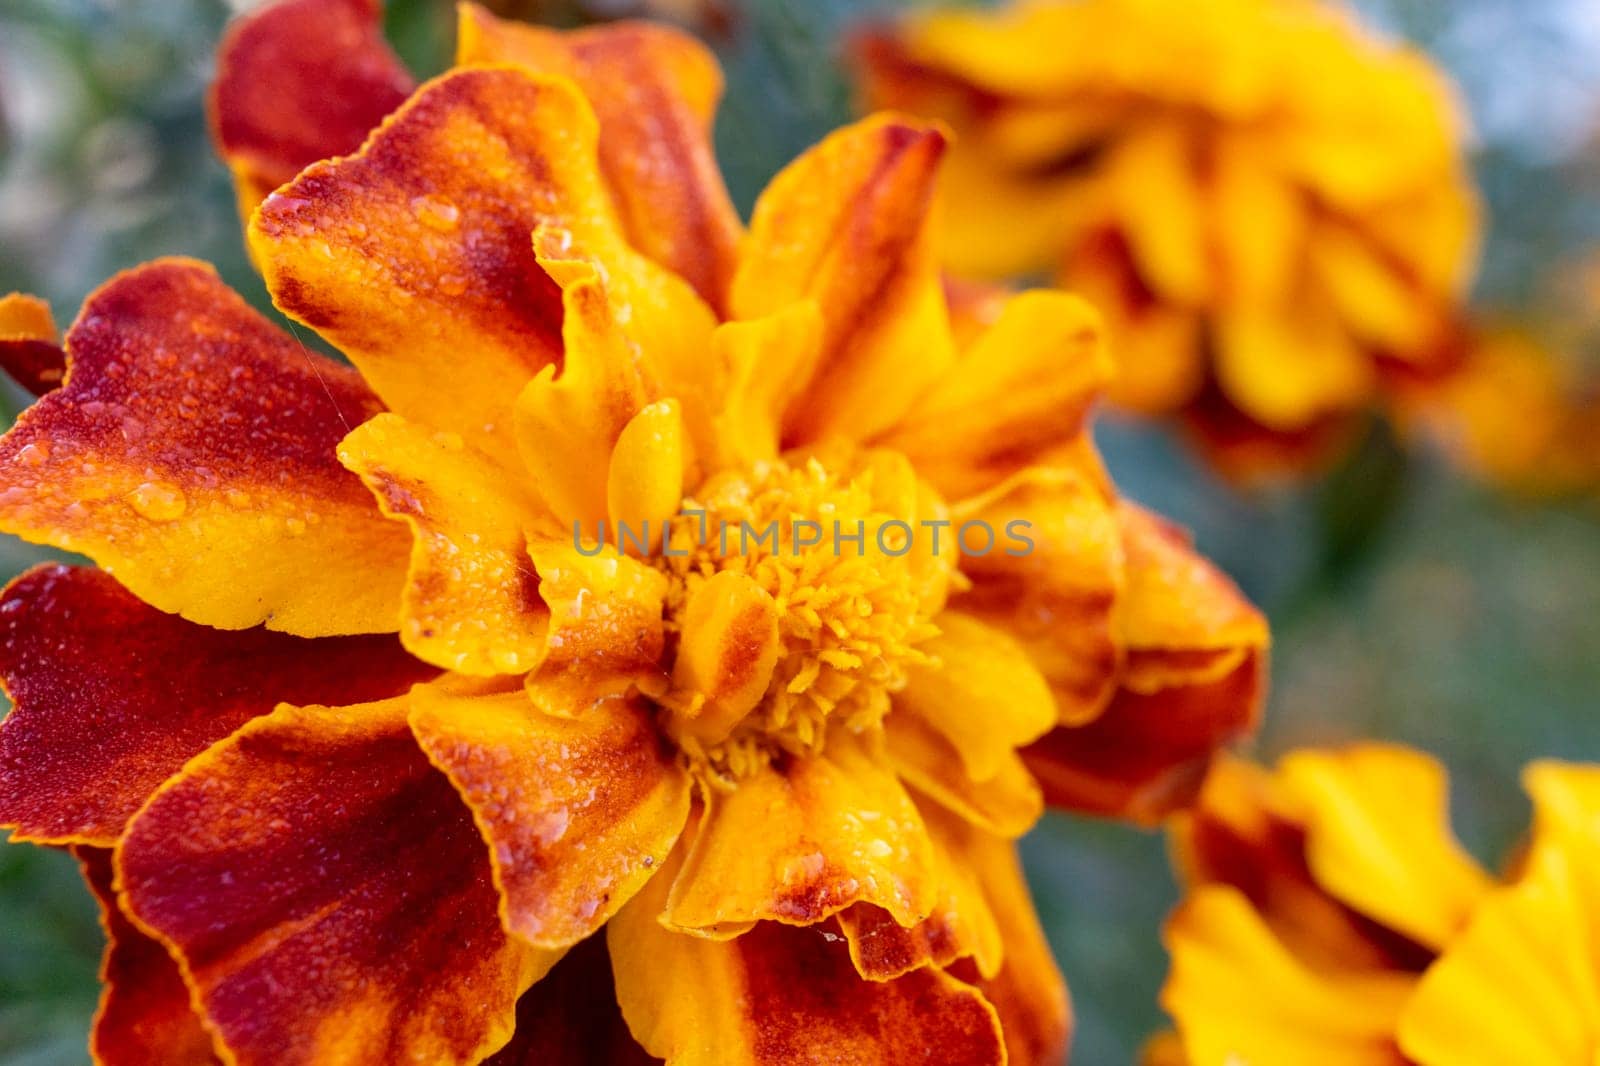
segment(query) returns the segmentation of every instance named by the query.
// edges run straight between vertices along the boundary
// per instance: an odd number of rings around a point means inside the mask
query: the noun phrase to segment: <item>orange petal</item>
[[[148,603],[206,625],[237,629],[257,624],[306,636],[394,630],[405,550],[405,533],[382,518],[359,480],[339,466],[334,449],[343,435],[379,408],[353,371],[310,353],[251,309],[204,264],[172,258],[124,272],[90,296],[68,336],[69,381],[27,410],[0,443],[0,528],[29,540],[87,554]]]
[[[497,896],[484,843],[448,780],[429,765],[406,725],[407,702],[404,697],[349,707],[282,707],[199,756],[167,782],[133,822],[116,853],[118,880],[129,915],[177,952],[205,1016],[239,1066],[325,1063],[475,1063],[510,1039],[515,999],[555,959],[509,940],[497,917]]]
[[[402,602],[401,639],[415,655],[442,668],[475,675],[524,673],[539,656],[545,642],[548,613],[538,595],[537,575],[527,553],[526,531],[543,513],[520,484],[521,470],[512,472],[450,433],[429,430],[385,412],[350,433],[339,446],[340,461],[364,479],[385,514],[406,521],[413,536],[410,567]]]
[[[741,227],[725,188],[711,147],[711,125],[723,85],[716,59],[699,41],[667,26],[642,22],[622,22],[570,32],[499,20],[473,3],[460,4],[457,64],[517,64],[535,72],[572,78],[593,107],[600,125],[598,160],[632,246],[687,280],[712,307],[723,309]]]
[[[100,906],[101,924],[108,938],[99,973],[103,989],[90,1040],[90,1051],[97,1066],[147,1066],[153,1062],[169,1066],[210,1066],[218,1062],[210,1036],[190,1004],[190,995],[179,968],[164,946],[138,929],[121,910],[113,886],[111,851],[85,847],[73,849],[83,874]]]
[[[780,451],[782,431],[790,412],[814,374],[821,352],[823,318],[817,303],[806,299],[763,318],[721,324],[712,335],[719,360],[729,368],[729,382],[717,424],[729,466],[776,458]]]
[[[838,131],[783,169],[758,200],[732,288],[731,317],[747,320],[773,314],[803,300],[814,300],[823,313],[822,353],[818,373],[784,436],[785,443],[815,440],[834,434],[861,441],[892,427],[954,363],[955,354],[929,222],[936,174],[945,139],[935,128],[892,116],[876,116]]]
[[[961,866],[972,871],[996,921],[1005,959],[998,973],[981,972],[975,983],[999,1013],[1010,1061],[1015,1066],[1064,1062],[1072,1024],[1071,1009],[1066,987],[1037,916],[1015,844],[971,826],[955,829],[959,836],[953,849]]]
[[[936,660],[929,664],[908,667],[906,687],[894,696],[894,714],[914,714],[944,735],[960,755],[969,775],[977,782],[994,778],[1013,751],[1045,734],[1056,722],[1056,707],[1050,688],[1018,643],[1004,632],[961,612],[949,610],[936,617],[939,634],[919,645],[919,650]]]
[[[1119,609],[1119,628],[1128,647],[1135,650],[1198,651],[1265,648],[1268,638],[1266,620],[1223,573],[1194,551],[1185,531],[1132,503],[1121,500],[1117,512],[1126,558],[1127,587]],[[1134,687],[1143,688],[1134,667]]]
[[[922,1061],[975,1064],[1003,1062],[1004,1052],[995,1012],[978,991],[935,968],[919,969],[891,981],[866,981],[857,974],[844,939],[828,925],[793,927],[777,922],[761,922],[739,937],[726,941],[671,932],[658,921],[674,869],[668,868],[614,918],[607,929],[620,1005],[631,1030],[647,1051],[674,1066],[749,1066],[802,1062],[845,1062],[867,1066]]]
[[[551,713],[571,714],[607,696],[620,694],[649,678],[659,678],[666,637],[661,616],[668,583],[661,572],[637,560],[606,549],[587,556],[569,541],[537,541],[529,550],[539,576],[539,593],[551,615],[544,649],[527,683],[536,703]]]
[[[1161,995],[1162,1006],[1175,1018],[1192,1066],[1221,1066],[1241,1062],[1280,1063],[1336,1062],[1353,1066],[1405,1066],[1394,1040],[1394,1025],[1416,979],[1410,974],[1387,972],[1322,972],[1308,968],[1287,952],[1238,891],[1215,884],[1196,891],[1168,921],[1164,939],[1172,956],[1172,968]]]
[[[391,636],[369,636],[308,640],[256,629],[238,632],[204,628],[146,606],[101,571],[52,565],[38,567],[15,580],[0,597],[0,677],[16,706],[0,727],[0,823],[15,829],[15,840],[111,846],[149,795],[188,760],[256,716],[269,713],[279,701],[367,701],[401,692],[433,672],[406,654]]]
[[[1174,862],[1188,887],[1212,883],[1226,884],[1242,892],[1285,947],[1309,965],[1333,969],[1421,970],[1435,953],[1358,913],[1328,893],[1315,879],[1306,859],[1306,833],[1291,795],[1277,776],[1243,759],[1222,755],[1211,769],[1193,808],[1174,819],[1171,835]]]
[[[612,518],[608,488],[612,476],[631,482],[631,491],[643,490],[640,479],[667,482],[650,486],[648,508],[675,511],[679,500],[672,490],[693,474],[694,455],[712,448],[708,401],[720,385],[706,353],[713,329],[708,310],[678,281],[637,256],[621,270],[648,267],[629,279],[573,244],[570,232],[546,227],[533,235],[539,262],[562,289],[564,354],[560,367],[546,366],[522,389],[514,404],[513,429],[520,456],[531,476],[533,490],[561,521],[594,524]],[[656,402],[669,405],[680,442],[674,456],[642,453],[634,447],[649,441],[633,439],[616,455],[628,427]],[[645,425],[660,420],[663,410],[645,416]],[[643,522],[648,514],[626,517]]]
[[[278,307],[323,334],[352,360],[391,409],[415,421],[455,432],[497,457],[511,457],[511,406],[519,392],[540,368],[560,360],[561,292],[537,262],[531,236],[540,224],[559,219],[586,234],[615,227],[595,160],[593,112],[568,82],[542,81],[510,69],[466,69],[428,83],[383,123],[358,154],[314,165],[263,203],[251,223],[249,241]]]
[[[58,333],[48,304],[40,298],[21,293],[11,293],[0,297],[0,368],[13,380],[36,396],[41,396],[60,385],[65,374],[65,354],[60,346]]]
[[[744,573],[724,571],[712,575],[692,591],[682,612],[678,650],[673,669],[673,688],[687,694],[687,705],[666,716],[667,727],[675,737],[691,736],[703,748],[721,744],[741,720],[755,708],[770,686],[781,646],[779,633],[780,613],[776,601],[755,579]]]
[[[611,1066],[644,1066],[659,1061],[649,1057],[633,1038],[622,1017],[616,999],[611,963],[604,934],[597,934],[575,946],[518,1000],[515,1033],[510,1043],[485,1061],[484,1066],[593,1066],[602,1062]]]
[[[607,511],[621,548],[622,529],[631,529],[641,534],[641,539],[649,541],[652,529],[664,531],[682,503],[686,470],[689,459],[682,412],[677,401],[668,399],[643,407],[622,429],[612,453],[606,480]],[[626,550],[639,553],[639,546],[631,543]]]
[[[910,926],[926,918],[937,904],[938,886],[931,843],[919,813],[893,773],[852,737],[841,732],[830,736],[823,755],[793,758],[767,766],[741,779],[735,788],[708,796],[708,811],[693,838],[661,919],[669,927],[721,938],[736,935],[762,919],[798,925],[814,924],[856,903],[867,902],[886,909],[901,925]]]
[[[1452,836],[1448,822],[1448,783],[1442,766],[1427,755],[1397,746],[1367,743],[1336,752],[1310,750],[1291,753],[1280,762],[1277,777],[1282,787],[1296,802],[1306,833],[1306,859],[1319,885],[1354,910],[1435,950],[1441,950],[1464,924],[1474,905],[1489,888],[1490,879]]]
[[[604,700],[571,717],[557,717],[536,709],[522,690],[496,694],[474,694],[437,686],[420,686],[411,693],[411,728],[431,761],[449,776],[474,815],[490,848],[506,929],[539,948],[565,948],[594,932],[657,871],[681,832],[689,812],[689,781],[658,734],[651,713],[632,701]]]
[[[1050,804],[1095,814],[1119,816],[1150,825],[1192,801],[1220,748],[1250,731],[1256,723],[1263,690],[1264,663],[1260,653],[1251,652],[1221,678],[1145,693],[1123,688],[1098,718],[1083,726],[1058,728],[1025,751],[1024,757]]]
[[[899,777],[919,792],[971,822],[1010,839],[1026,833],[1043,813],[1044,799],[1037,782],[1018,754],[1008,751],[1001,756],[996,772],[985,781],[975,781],[967,770],[967,762],[951,740],[918,715],[891,713],[885,721],[886,753]]]
[[[383,39],[381,0],[277,0],[235,21],[219,46],[216,77],[209,94],[208,106],[215,145],[234,172],[241,212],[245,217],[266,195],[313,162],[356,151],[369,131],[410,94],[415,83]]]
[[[928,965],[943,969],[959,959],[970,958],[979,974],[992,978],[1000,969],[1006,945],[969,851],[976,831],[963,819],[937,807],[918,804],[933,844],[941,901],[927,918],[911,928],[900,925],[886,909],[861,902],[837,914],[837,923],[849,942],[852,961],[861,975],[872,980],[890,980]]]
[[[997,319],[966,348],[955,366],[926,393],[882,442],[907,454],[925,477],[947,494],[969,493],[974,483],[993,484],[993,473],[979,481],[987,467],[1012,468],[1031,463],[1041,450],[1079,434],[1091,404],[1112,375],[1100,315],[1083,299],[1057,291],[1040,290],[1022,293],[1006,301]]]
[[[963,556],[962,572],[972,580],[971,590],[955,598],[955,605],[1018,639],[1054,689],[1059,720],[1070,725],[1091,719],[1103,709],[1116,684],[1120,655],[1113,615],[1122,591],[1123,550],[1114,511],[1094,477],[1079,469],[1053,466],[1026,469],[982,495],[957,504],[952,511],[956,524],[977,521],[1004,535],[1000,547],[982,556]],[[1009,546],[1024,536],[1031,546],[1013,555]]]

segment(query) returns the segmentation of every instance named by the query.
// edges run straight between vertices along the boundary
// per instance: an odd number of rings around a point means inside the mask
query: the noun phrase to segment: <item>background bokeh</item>
[[[1299,744],[1375,735],[1432,749],[1453,771],[1456,822],[1471,849],[1493,863],[1527,818],[1517,771],[1532,756],[1600,759],[1600,495],[1562,500],[1516,498],[1475,482],[1423,447],[1403,446],[1377,422],[1349,461],[1309,484],[1243,494],[1209,476],[1165,431],[1105,417],[1099,437],[1115,476],[1128,494],[1193,527],[1199,542],[1273,617],[1275,686],[1257,751],[1268,758]],[[228,281],[266,308],[265,292],[244,258],[230,184],[207,139],[202,100],[214,46],[231,8],[220,0],[0,0],[0,292],[18,289],[49,297],[64,325],[85,295],[110,273],[158,255],[181,253],[215,261]],[[1374,0],[1358,6],[1377,24],[1423,45],[1459,79],[1478,132],[1472,155],[1493,220],[1478,295],[1480,305],[1563,340],[1600,369],[1600,4],[1587,0]],[[1155,999],[1165,965],[1157,929],[1176,896],[1159,835],[1053,815],[1025,843],[1025,853],[1041,911],[1072,988],[1079,1022],[1073,1061],[1091,1066],[1129,1061],[1141,1040],[1162,1023]],[[840,28],[898,5],[837,0],[634,0],[516,0],[499,5],[530,18],[561,22],[653,6],[692,18],[722,53],[730,87],[718,126],[718,151],[742,209],[777,167],[850,115],[850,93],[837,61]],[[0,849],[0,1065],[83,1063],[101,938],[90,901],[65,855],[20,846]],[[391,38],[416,71],[431,74],[447,63],[451,15],[439,0],[392,0],[388,13]],[[7,577],[47,554],[9,540],[0,541],[0,576]],[[24,397],[0,393],[0,417],[10,421]]]

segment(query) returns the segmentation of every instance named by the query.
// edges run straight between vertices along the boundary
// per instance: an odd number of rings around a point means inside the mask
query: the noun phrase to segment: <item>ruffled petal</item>
[[[720,388],[720,377],[707,356],[713,326],[709,310],[681,282],[640,258],[641,274],[626,279],[584,250],[575,248],[567,231],[542,230],[535,238],[540,262],[562,289],[564,355],[560,368],[548,365],[515,397],[514,432],[521,459],[531,475],[534,489],[559,519],[591,526],[610,517],[607,489],[616,449],[628,425],[655,401],[672,403],[684,436],[675,478],[690,478],[693,457],[711,451],[710,396]],[[674,479],[673,470],[658,469],[664,480]],[[653,462],[663,469],[669,465],[658,455]],[[628,463],[626,454],[618,465],[619,473]]]
[[[633,558],[604,549],[590,556],[569,540],[534,542],[529,551],[539,576],[539,594],[550,613],[549,630],[539,658],[528,678],[529,692],[539,706],[553,714],[572,714],[603,698],[618,695],[662,676],[660,663],[666,645],[662,615],[668,580],[660,571]]]
[[[765,317],[721,324],[712,337],[719,361],[729,368],[728,384],[717,425],[720,445],[730,466],[772,459],[779,455],[783,430],[792,408],[815,373],[821,354],[823,316],[815,301],[803,300]]]
[[[1592,1060],[1600,1030],[1600,929],[1595,902],[1600,895],[1600,771],[1593,767],[1543,761],[1532,764],[1523,776],[1536,809],[1534,844],[1519,882],[1486,895],[1434,965],[1424,975],[1398,1024],[1401,1047],[1421,1066],[1479,1066],[1507,1062],[1587,1063]]]
[[[406,521],[413,536],[410,567],[401,608],[400,638],[413,654],[442,668],[475,675],[523,673],[535,662],[544,646],[549,614],[538,594],[538,580],[528,553],[527,532],[544,513],[521,485],[521,477],[465,443],[455,434],[426,429],[386,412],[353,431],[339,446],[339,459],[367,483],[385,514]]]
[[[512,457],[510,406],[538,369],[560,360],[561,292],[536,261],[533,234],[540,224],[558,219],[588,232],[614,230],[615,222],[594,158],[594,115],[569,82],[541,81],[519,71],[495,68],[458,70],[426,85],[393,113],[356,155],[316,164],[263,203],[250,225],[250,245],[278,307],[323,334],[352,360],[391,409],[415,421],[455,432],[497,457]]]
[[[1574,942],[1574,932],[1594,923],[1592,899],[1575,899],[1573,883],[1537,876],[1489,895],[1442,957],[1426,972],[1398,1021],[1398,1039],[1409,1060],[1425,1066],[1495,1066],[1506,1063],[1586,1064],[1593,1061],[1596,1035],[1600,1030],[1600,1006],[1595,997],[1593,963]]]
[[[632,1037],[617,1005],[610,957],[604,934],[597,934],[571,948],[547,975],[534,984],[518,1001],[515,1033],[509,1044],[484,1061],[484,1066],[646,1066],[655,1062]]]
[[[1044,799],[1041,789],[1021,756],[1009,751],[1002,754],[994,774],[980,783],[968,772],[966,760],[950,739],[919,716],[891,713],[885,721],[886,754],[898,775],[912,787],[963,818],[1007,838],[1016,838],[1027,832],[1043,813]]]
[[[396,695],[434,671],[407,655],[391,636],[366,636],[307,640],[261,630],[224,631],[201,627],[148,607],[101,571],[52,565],[38,567],[15,580],[0,596],[0,676],[15,706],[0,728],[0,824],[15,828],[15,840],[111,846],[151,793],[189,759],[280,702],[354,702]]]
[[[208,103],[215,145],[234,173],[241,212],[246,218],[260,201],[311,163],[355,151],[372,128],[406,99],[415,83],[383,39],[381,0],[277,0],[235,21],[221,44]]]
[[[1064,1062],[1073,1021],[1066,983],[1059,971],[1035,909],[1016,847],[1009,841],[971,826],[955,826],[948,830],[957,861],[974,876],[996,922],[998,934],[1004,947],[1003,965],[994,973],[983,970],[981,957],[976,984],[998,1012],[1012,1066],[1042,1066]]]
[[[1254,729],[1263,699],[1265,651],[1268,639],[1266,620],[1222,573],[1194,552],[1182,530],[1123,500],[1115,508],[1123,549],[1125,586],[1117,604],[1116,629],[1125,653],[1117,695],[1100,716],[1085,725],[1059,728],[1027,751],[1028,764],[1039,778],[1049,803],[1151,823],[1193,800],[1218,749]]]
[[[169,258],[122,273],[90,296],[67,338],[69,381],[26,411],[0,443],[0,530],[89,556],[149,604],[206,625],[235,629],[258,624],[305,636],[394,630],[406,551],[404,532],[383,518],[358,480],[337,463],[338,439],[380,407],[351,370],[309,352],[251,309],[204,264]]]
[[[939,887],[931,843],[919,812],[892,772],[863,748],[863,742],[841,732],[830,736],[824,754],[783,759],[742,778],[734,789],[709,795],[707,813],[694,835],[661,920],[668,927],[723,938],[743,932],[759,920],[809,926],[862,901],[881,907],[906,927],[925,919],[937,904]]]
[[[995,1012],[978,991],[935,968],[918,969],[892,981],[866,981],[858,975],[843,937],[826,925],[796,927],[764,921],[730,941],[673,933],[658,922],[673,871],[669,868],[614,918],[607,929],[619,1002],[633,1034],[650,1054],[666,1059],[670,1066],[747,1066],[801,1062],[848,1062],[869,1066],[931,1060],[962,1066],[1004,1062],[1002,1038]]]
[[[0,368],[13,380],[36,396],[41,396],[60,385],[65,375],[65,356],[49,305],[44,300],[22,293],[11,293],[0,297]]]
[[[1254,729],[1264,689],[1264,661],[1259,653],[1249,653],[1220,678],[1143,693],[1123,688],[1099,717],[1084,726],[1058,728],[1027,749],[1023,756],[1051,805],[1154,824],[1173,811],[1191,803],[1219,749]]]
[[[1196,891],[1170,918],[1163,938],[1172,957],[1172,968],[1161,994],[1161,1005],[1175,1018],[1192,1066],[1224,1066],[1239,1062],[1282,1063],[1336,1062],[1353,1066],[1405,1066],[1394,1040],[1394,1026],[1416,979],[1408,974],[1388,972],[1324,972],[1310,969],[1285,950],[1241,894],[1231,888],[1214,884]]]
[[[1067,725],[1090,720],[1104,708],[1115,689],[1120,657],[1114,614],[1123,591],[1123,544],[1113,507],[1092,473],[1066,465],[1032,468],[1016,474],[982,495],[958,503],[951,511],[956,526],[978,521],[997,534],[1000,546],[984,555],[965,554],[961,571],[972,580],[972,589],[954,598],[956,607],[1004,630],[1021,642],[1054,691],[1058,720]]]
[[[1218,882],[1240,890],[1286,948],[1309,965],[1332,969],[1380,969],[1421,971],[1433,958],[1435,953],[1343,904],[1317,882],[1306,858],[1306,829],[1297,804],[1278,776],[1254,764],[1225,754],[1212,766],[1193,808],[1175,818],[1171,830],[1173,862],[1188,888]]]
[[[448,776],[470,808],[489,847],[506,929],[538,948],[566,948],[594,932],[660,868],[689,817],[689,780],[657,733],[652,715],[641,704],[617,699],[601,701],[568,718],[551,715],[535,707],[521,688],[508,693],[475,693],[443,685],[420,686],[411,693],[410,726],[429,759]]]
[[[935,128],[893,116],[875,116],[833,134],[783,169],[758,200],[732,289],[731,316],[739,320],[765,317],[806,299],[814,300],[823,314],[822,352],[817,373],[783,435],[785,443],[818,440],[834,434],[857,440],[868,439],[897,424],[914,402],[947,372],[956,359],[930,224],[935,179],[945,139]]]
[[[971,778],[980,782],[994,778],[1014,750],[1040,737],[1056,723],[1056,707],[1050,688],[1019,644],[1006,633],[953,609],[936,617],[939,634],[918,646],[934,663],[909,667],[906,687],[894,696],[894,714],[914,714],[945,736],[960,755]]]
[[[907,454],[926,478],[948,496],[966,495],[1018,467],[1034,462],[1042,451],[1081,433],[1089,408],[1112,375],[1100,316],[1085,300],[1062,292],[1042,290],[1023,293],[1007,300],[995,321],[964,350],[955,365],[915,405],[881,443]]]
[[[1127,587],[1119,609],[1118,625],[1128,647],[1138,652],[1200,652],[1265,648],[1268,638],[1266,620],[1219,569],[1195,552],[1184,530],[1129,502],[1120,501],[1117,512],[1126,557]],[[1130,664],[1133,687],[1144,688],[1141,678],[1159,673],[1162,665],[1152,658],[1147,676],[1143,664]]]
[[[1424,754],[1396,746],[1366,743],[1337,752],[1302,751],[1289,754],[1279,763],[1278,780],[1295,802],[1306,831],[1306,860],[1319,885],[1354,910],[1434,950],[1442,949],[1457,932],[1492,881],[1452,836],[1448,822],[1448,785],[1442,765]]]
[[[406,725],[407,701],[403,698],[348,707],[282,707],[192,761],[162,788],[134,821],[116,853],[118,880],[129,915],[177,952],[206,1017],[239,1066],[325,1063],[475,1063],[510,1039],[515,1000],[556,958],[512,942],[500,925],[487,850],[467,810],[444,775],[431,768]]]
[[[711,125],[724,83],[713,54],[692,37],[661,24],[622,22],[565,33],[536,26],[499,20],[473,3],[461,6],[456,60],[460,64],[517,64],[535,72],[571,78],[582,90],[600,121],[599,162],[626,235],[635,248],[688,281],[710,306],[723,310],[741,228],[725,187],[711,146]]]
[[[218,1062],[210,1035],[191,1005],[189,992],[178,965],[161,943],[142,932],[123,914],[114,891],[111,852],[98,848],[75,848],[75,853],[83,874],[100,906],[101,924],[108,938],[99,973],[103,989],[90,1040],[90,1049],[96,1066],[210,1066]]]
[[[861,976],[874,980],[890,980],[926,966],[945,968],[960,959],[969,959],[982,979],[996,976],[1008,945],[985,893],[980,875],[973,865],[969,846],[976,831],[961,817],[935,806],[919,804],[933,847],[940,892],[939,902],[928,917],[912,927],[901,926],[888,911],[872,904],[859,903],[837,914],[836,921],[849,942],[851,958]]]

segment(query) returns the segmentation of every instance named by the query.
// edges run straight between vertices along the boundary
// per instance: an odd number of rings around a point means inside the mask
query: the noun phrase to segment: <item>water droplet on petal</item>
[[[157,522],[172,521],[183,515],[187,506],[187,498],[181,489],[167,482],[147,482],[140,485],[126,496],[131,507],[144,518]]]
[[[456,205],[444,197],[429,194],[412,198],[411,205],[417,219],[425,225],[440,232],[450,232],[456,228],[459,218],[459,210]]]

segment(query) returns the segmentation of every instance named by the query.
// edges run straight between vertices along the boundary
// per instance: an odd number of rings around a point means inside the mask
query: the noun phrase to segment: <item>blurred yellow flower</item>
[[[1466,468],[1496,486],[1517,492],[1540,495],[1579,492],[1600,485],[1600,382],[1585,376],[1576,361],[1538,340],[1530,330],[1506,326],[1487,328],[1476,334],[1467,347],[1464,363],[1432,398],[1420,405],[1418,414],[1427,427]]]
[[[1273,772],[1237,760],[1217,765],[1197,806],[1174,830],[1174,854],[1189,890],[1165,930],[1173,964],[1161,1000],[1178,1025],[1146,1047],[1146,1064],[1267,1064],[1469,1066],[1494,1063],[1589,1064],[1600,1032],[1595,990],[1600,978],[1600,944],[1593,939],[1600,889],[1600,767],[1544,761],[1530,764],[1523,777],[1536,809],[1531,846],[1504,884],[1498,884],[1467,855],[1449,832],[1446,773],[1427,755],[1397,746],[1364,743],[1339,751],[1300,751],[1285,757]]]
[[[1327,448],[1394,375],[1434,374],[1452,362],[1454,321],[1476,257],[1479,209],[1461,154],[1464,127],[1450,85],[1420,53],[1384,41],[1336,8],[1309,0],[1034,0],[997,12],[950,11],[914,16],[891,31],[868,34],[859,47],[867,103],[941,118],[958,133],[945,177],[947,263],[955,273],[992,279],[1050,270],[1107,312],[1120,365],[1113,398],[1140,413],[1184,414],[1220,463],[1242,471],[1300,461]]]

